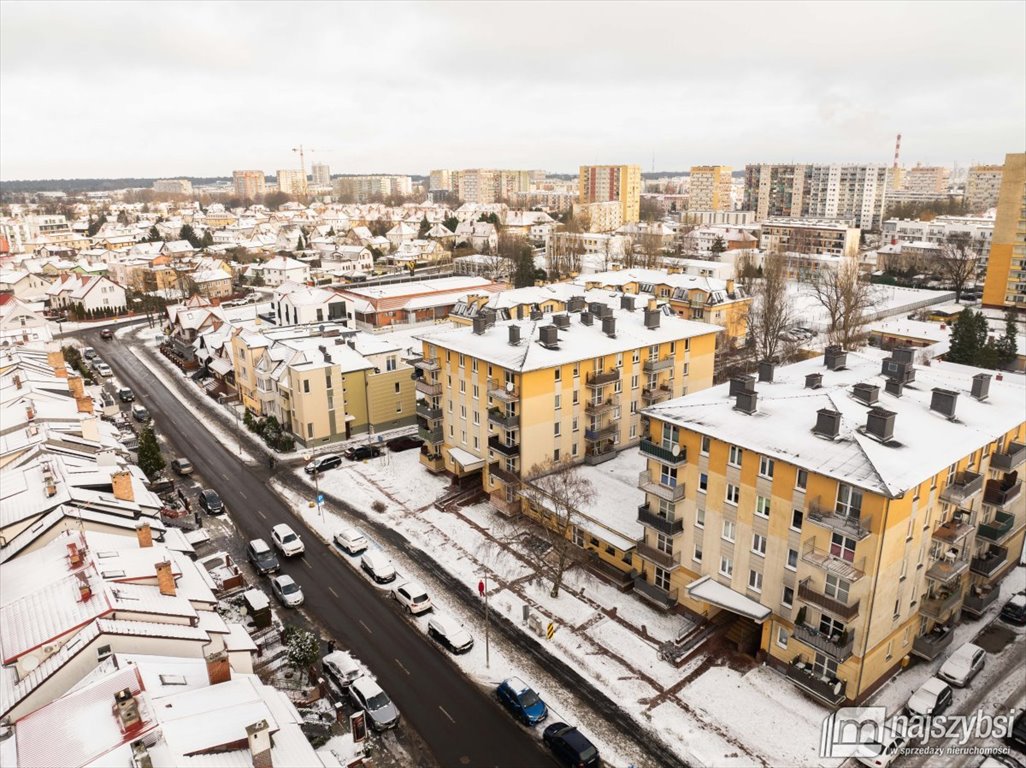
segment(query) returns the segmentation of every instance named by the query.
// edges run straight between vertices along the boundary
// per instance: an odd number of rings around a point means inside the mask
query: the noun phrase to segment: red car
[[[110,328],[105,328],[101,330],[100,335],[101,339],[110,341],[113,337],[113,332]]]

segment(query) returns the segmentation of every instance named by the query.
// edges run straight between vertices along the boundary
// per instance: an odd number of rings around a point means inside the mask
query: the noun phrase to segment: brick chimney
[[[220,683],[227,682],[232,679],[232,674],[227,651],[222,650],[206,655],[206,663],[209,685],[216,685]]]
[[[115,701],[114,709],[122,729],[127,731],[140,725],[142,721],[140,716],[138,702],[129,688],[125,688],[115,693],[114,697]]]
[[[141,521],[136,526],[137,540],[140,548],[149,548],[153,546],[152,530],[149,522]]]
[[[88,602],[92,595],[91,585],[89,583],[84,573],[80,573],[77,575],[78,581],[78,585],[80,593],[79,598],[81,602]]]
[[[82,439],[95,442],[100,442],[100,435],[98,425],[98,420],[95,415],[87,415],[80,420],[81,431]]]
[[[94,404],[92,398],[87,396],[83,396],[81,397],[76,397],[77,411],[80,413],[93,413],[94,409]]]
[[[112,474],[111,479],[114,497],[119,500],[130,501],[134,501],[134,492],[132,486],[130,472],[123,470]]]
[[[270,729],[266,720],[261,720],[246,727],[246,731],[253,764],[253,768],[273,768],[271,752],[271,744]]]
[[[61,349],[48,351],[47,356],[47,365],[53,369],[55,375],[62,378],[68,376],[65,360]]]
[[[170,596],[176,596],[176,585],[170,561],[157,562],[155,566],[158,584],[161,595]]]
[[[84,395],[84,385],[83,378],[77,374],[73,376],[68,376],[68,385],[72,396],[77,399]]]
[[[77,543],[73,542],[69,542],[67,545],[69,565],[69,569],[73,570],[81,565],[83,559]]]

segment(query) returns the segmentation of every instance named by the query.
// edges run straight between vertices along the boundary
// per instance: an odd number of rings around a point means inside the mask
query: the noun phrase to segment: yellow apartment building
[[[645,430],[640,412],[647,406],[712,385],[716,326],[677,318],[654,306],[615,308],[599,301],[580,306],[575,302],[570,312],[548,315],[536,312],[534,319],[493,321],[488,313],[475,317],[472,326],[445,332],[427,332],[420,337],[424,357],[416,362],[417,420],[424,443],[420,460],[432,472],[447,472],[463,483],[480,483],[498,508],[509,513],[519,508],[518,481],[538,464],[566,462],[596,464],[612,459],[621,448],[637,444]]]
[[[983,305],[995,307],[1012,307],[1026,311],[1026,153],[1006,154],[997,206],[997,210],[984,287]]]
[[[913,656],[934,659],[950,646],[960,614],[980,615],[998,596],[997,582],[1019,561],[1026,525],[1021,476],[1026,455],[1023,384],[991,379],[990,374],[939,362],[919,370],[913,366],[913,350],[843,352],[829,347],[826,355],[776,370],[764,363],[757,377],[746,377],[646,409],[652,429],[640,445],[649,467],[640,485],[646,496],[637,514],[646,531],[633,560],[642,574],[634,589],[654,603],[711,618],[725,611],[735,617],[728,633],[744,651],[759,654],[807,694],[831,706],[863,700]]]
[[[580,166],[578,184],[578,203],[582,205],[612,201],[617,201],[621,203],[622,224],[640,221],[641,170],[639,165],[604,165],[602,166]]]
[[[689,175],[688,200],[688,210],[717,211],[732,210],[731,191],[732,186],[731,167],[720,165],[691,167]]]

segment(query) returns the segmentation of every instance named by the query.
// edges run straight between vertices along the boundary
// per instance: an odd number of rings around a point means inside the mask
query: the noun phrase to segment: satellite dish
[[[674,444],[671,449],[671,454],[675,457],[679,456],[680,452],[680,448],[679,444]]]
[[[514,389],[514,386],[512,382],[507,382],[506,385],[506,391],[512,393]]]

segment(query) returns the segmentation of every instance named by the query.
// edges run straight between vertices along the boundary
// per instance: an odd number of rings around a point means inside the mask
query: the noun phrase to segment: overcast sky
[[[307,162],[328,161],[334,173],[388,172],[423,173],[435,167],[509,167],[571,172],[581,163],[636,163],[659,170],[685,169],[698,163],[891,161],[895,134],[901,130],[903,163],[997,162],[1026,145],[1026,2],[801,3],[451,3],[56,3],[4,1],[0,6],[0,178],[224,176],[241,167],[273,171],[300,166],[291,147],[308,146]]]

